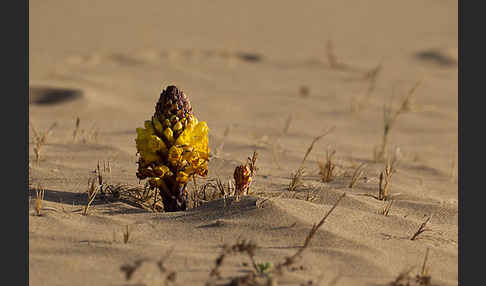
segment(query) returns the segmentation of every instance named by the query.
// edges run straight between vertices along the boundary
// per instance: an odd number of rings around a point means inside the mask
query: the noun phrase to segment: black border
[[[28,214],[28,155],[29,151],[28,138],[29,131],[28,127],[29,109],[28,105],[29,87],[29,50],[28,46],[29,38],[28,30],[29,20],[29,0],[4,2],[2,6],[2,46],[3,64],[2,68],[4,72],[2,78],[3,107],[2,118],[2,139],[3,153],[7,157],[2,160],[2,177],[4,184],[2,188],[3,229],[2,240],[8,240],[2,243],[7,255],[4,259],[5,265],[2,272],[3,276],[2,280],[3,284],[20,285],[29,285],[29,252],[28,229],[29,225]]]

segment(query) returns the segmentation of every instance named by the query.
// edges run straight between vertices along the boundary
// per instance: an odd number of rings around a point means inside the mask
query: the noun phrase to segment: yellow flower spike
[[[139,155],[137,177],[141,179],[148,179],[151,186],[157,187],[161,195],[165,211],[172,211],[185,210],[187,206],[187,195],[186,186],[190,178],[196,175],[207,177],[209,156],[208,135],[209,129],[204,121],[200,122],[194,115],[191,105],[185,93],[175,86],[168,86],[161,94],[156,104],[155,111],[151,119],[144,122],[144,128],[137,128],[136,148]]]
[[[173,143],[174,141],[173,132],[169,127],[164,130],[164,135],[169,142],[169,143]]]
[[[156,116],[153,116],[152,119],[153,125],[157,131],[161,134],[163,133],[164,128],[162,124]]]

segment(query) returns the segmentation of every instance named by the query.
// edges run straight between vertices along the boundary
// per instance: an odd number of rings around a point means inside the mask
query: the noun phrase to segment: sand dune
[[[318,231],[298,262],[277,278],[279,285],[388,285],[402,272],[413,267],[412,276],[420,271],[427,248],[429,252],[427,264],[433,285],[458,285],[457,118],[457,3],[452,1],[362,2],[357,1],[311,2],[247,1],[241,3],[221,1],[199,2],[148,1],[143,4],[117,1],[30,1],[30,93],[29,116],[31,123],[29,146],[29,279],[31,285],[162,285],[175,272],[175,285],[204,285],[223,247],[244,238],[257,243],[256,263],[272,262],[274,266],[300,249],[313,225],[323,217],[343,193],[347,194]],[[97,198],[86,216],[82,214],[87,201],[88,183],[98,163],[110,163],[110,171],[104,175],[106,185],[141,186],[136,174],[135,129],[152,115],[161,90],[171,83],[185,90],[199,119],[208,122],[211,154],[208,180],[219,178],[225,183],[233,178],[234,169],[256,150],[259,154],[257,175],[251,187],[253,193],[236,202],[233,197],[212,199],[184,212],[153,213],[122,200]],[[420,82],[406,111],[398,117],[388,136],[388,151],[398,159],[391,183],[392,207],[388,216],[380,214],[386,203],[377,199],[380,174],[386,163],[374,159],[374,150],[382,144],[384,104],[391,104],[394,111],[414,86]],[[220,285],[252,271],[250,259],[242,254],[227,257],[221,269]],[[316,143],[304,165],[306,171],[296,192],[288,192],[291,174],[297,170],[312,140],[333,126],[334,130]],[[327,150],[335,150],[336,178],[322,183],[317,162],[325,159]],[[36,188],[45,188],[41,216],[36,215]],[[348,188],[353,172],[362,163],[364,173],[353,188]],[[36,160],[36,136],[51,128]],[[415,240],[409,239],[429,216],[428,229]],[[139,261],[139,266],[128,281],[123,270]],[[156,263],[163,257],[166,271],[162,273]],[[128,225],[130,236],[126,244],[123,237]]]

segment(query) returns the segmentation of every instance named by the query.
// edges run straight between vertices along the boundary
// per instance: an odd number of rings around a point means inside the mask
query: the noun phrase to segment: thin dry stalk
[[[426,231],[431,231],[431,229],[426,228],[427,224],[430,220],[432,216],[429,216],[419,227],[417,231],[414,233],[410,239],[413,240],[417,239],[417,237],[421,234]]]
[[[275,141],[272,145],[272,158],[275,164],[280,171],[282,168],[280,162],[280,153],[282,152],[282,148],[280,144],[276,142]]]
[[[44,188],[40,185],[36,188],[36,194],[35,207],[35,211],[37,216],[42,216],[41,209],[42,211],[42,204],[44,197],[44,192],[45,192]]]
[[[381,211],[380,214],[385,215],[383,216],[388,216],[394,201],[395,200],[389,200],[389,201],[385,203],[385,205]]]
[[[394,165],[390,163],[390,160],[387,160],[385,167],[385,170],[380,173],[378,199],[381,200],[387,200],[389,195],[389,191],[391,179],[392,175],[394,171],[393,166]]]
[[[335,128],[335,126],[334,126],[330,128],[321,135],[318,136],[314,138],[311,144],[308,148],[303,159],[301,163],[301,167],[304,164],[307,158],[311,152],[316,142],[318,141],[325,136],[332,132]]]
[[[80,124],[80,118],[78,117],[76,117],[75,130],[74,128],[73,135],[73,140],[75,143],[79,132]]]
[[[293,119],[293,115],[291,114],[290,113],[286,120],[282,133],[283,135],[287,135],[291,125]]]
[[[359,180],[363,174],[364,172],[363,168],[364,169],[366,165],[365,163],[361,163],[354,171],[351,180],[350,184],[348,186],[349,188],[353,188]]]
[[[314,147],[315,143],[325,136],[327,135],[334,130],[335,126],[333,126],[321,135],[318,136],[314,138],[307,150],[302,161],[300,166],[295,172],[291,174],[291,180],[289,184],[288,189],[290,192],[294,192],[302,183],[302,177],[304,174],[304,163]]]
[[[377,66],[370,70],[366,72],[365,73],[363,79],[369,81],[369,84],[365,94],[363,95],[359,98],[352,98],[351,107],[351,111],[354,112],[358,112],[362,111],[366,103],[371,99],[371,95],[374,91],[376,88],[376,84],[378,76],[380,73],[382,69],[382,63],[380,62]]]
[[[451,166],[449,175],[450,179],[450,181],[454,183],[457,182],[457,175],[458,171],[457,166],[458,166],[457,157],[457,151],[458,150],[454,151],[453,156],[451,160]]]
[[[76,141],[81,140],[82,143],[93,142],[97,142],[98,140],[98,133],[99,133],[95,123],[94,122],[92,126],[89,130],[81,129],[80,126],[80,118],[76,116],[75,130],[74,128],[73,135],[73,142],[78,142]]]
[[[88,191],[87,189],[88,198],[87,203],[84,209],[83,214],[84,216],[88,215],[88,211],[92,203],[95,199],[98,192],[100,188],[95,184],[96,178],[91,178],[89,179],[88,180]]]
[[[423,264],[422,265],[421,272],[417,274],[413,277],[410,273],[411,273],[414,267],[412,267],[406,271],[400,273],[396,279],[390,283],[390,286],[431,286],[431,277],[428,272],[428,267],[426,266],[429,252],[429,248],[427,248],[426,251]]]
[[[326,152],[326,162],[318,161],[317,163],[320,169],[319,174],[321,177],[322,182],[328,183],[334,180],[335,175],[334,171],[336,166],[334,162],[333,161],[333,156],[335,155],[336,151],[334,150],[330,151],[329,148]]]
[[[319,229],[324,223],[330,214],[332,213],[339,203],[346,195],[347,194],[343,193],[334,204],[331,208],[321,220],[318,224],[314,224],[304,242],[303,246],[293,255],[289,257],[286,257],[283,262],[276,265],[275,270],[278,273],[282,273],[283,268],[289,267],[290,266],[295,263],[297,259],[301,256],[304,250],[309,246],[310,242]]]
[[[402,102],[399,109],[393,112],[391,106],[384,105],[383,113],[384,115],[383,120],[384,118],[384,127],[383,132],[382,143],[378,150],[375,150],[374,157],[375,161],[380,161],[384,159],[387,149],[388,141],[388,137],[397,120],[398,116],[404,113],[410,112],[414,110],[413,105],[413,96],[416,90],[420,85],[423,81],[419,81],[409,92]]]
[[[129,230],[129,226],[127,225],[126,224],[125,232],[123,234],[123,238],[124,244],[127,244],[129,242],[130,236],[131,235]]]
[[[431,285],[431,276],[429,275],[429,271],[428,267],[426,267],[429,251],[429,248],[427,248],[426,251],[423,264],[422,266],[421,273],[416,276],[416,280],[420,286],[427,286]]]

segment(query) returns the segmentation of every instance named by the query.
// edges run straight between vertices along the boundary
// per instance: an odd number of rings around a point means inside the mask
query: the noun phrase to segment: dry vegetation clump
[[[168,250],[170,251],[163,257],[157,261],[153,261],[149,259],[145,258],[139,259],[133,262],[134,263],[124,264],[120,267],[120,271],[124,273],[126,281],[131,281],[136,271],[145,263],[155,263],[159,271],[164,284],[161,284],[167,286],[171,285],[175,285],[177,274],[177,272],[168,270],[165,266],[165,262],[168,258],[172,252],[172,250]],[[145,284],[134,284],[137,285],[147,285]]]
[[[335,172],[336,165],[333,159],[334,154],[335,156],[336,150],[334,150],[330,151],[329,148],[326,152],[326,161],[319,161],[317,162],[319,169],[319,174],[321,178],[321,181],[327,183],[333,181],[336,175]]]
[[[34,145],[33,149],[35,156],[35,162],[39,164],[41,157],[41,151],[43,147],[47,142],[47,137],[51,134],[53,129],[58,125],[55,121],[46,131],[42,132],[37,132],[37,131],[32,122],[30,122],[30,125],[33,132]]]
[[[252,268],[252,270],[247,275],[230,278],[230,283],[217,285],[225,285],[229,286],[233,285],[252,286],[264,286],[277,285],[277,279],[284,275],[284,270],[293,270],[292,266],[301,258],[303,253],[309,246],[312,239],[331,213],[332,213],[339,203],[345,196],[345,193],[343,193],[331,208],[317,224],[314,224],[306,238],[302,247],[295,253],[291,256],[287,257],[281,262],[274,265],[271,262],[257,263],[255,259],[255,253],[258,248],[256,244],[251,241],[239,240],[231,246],[225,245],[222,252],[215,261],[215,265],[210,272],[209,279],[205,285],[208,286],[214,286],[218,280],[223,279],[221,272],[221,268],[227,256],[242,253],[248,255]]]
[[[413,268],[405,271],[399,274],[396,279],[389,284],[391,286],[432,286],[431,281],[432,280],[427,265],[427,261],[429,252],[429,248],[427,248],[426,251],[423,264],[422,265],[421,272],[413,276],[410,274]]]
[[[384,105],[383,110],[383,115],[384,113],[382,144],[374,149],[374,159],[376,162],[385,160],[385,154],[387,153],[388,137],[396,122],[399,116],[399,115],[415,111],[414,96],[417,88],[421,85],[422,81],[419,81],[408,93],[406,97],[403,100],[400,106],[397,110],[393,111],[391,105]]]

